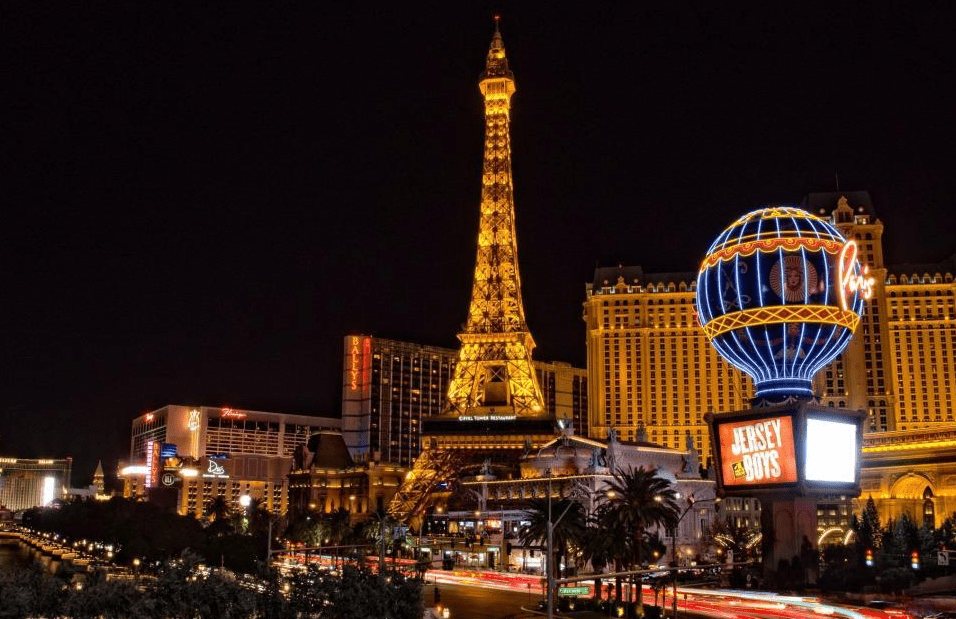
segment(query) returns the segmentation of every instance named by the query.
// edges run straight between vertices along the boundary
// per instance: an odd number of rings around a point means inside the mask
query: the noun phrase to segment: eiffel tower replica
[[[462,344],[442,414],[423,421],[422,452],[390,506],[390,515],[405,521],[421,513],[440,484],[447,486],[460,476],[479,475],[494,477],[516,473],[518,458],[554,438],[554,421],[546,409],[530,356],[535,344],[525,320],[518,269],[510,142],[510,100],[515,91],[515,83],[495,16],[496,26],[479,84],[485,107],[485,134],[477,257],[467,321],[458,337]]]

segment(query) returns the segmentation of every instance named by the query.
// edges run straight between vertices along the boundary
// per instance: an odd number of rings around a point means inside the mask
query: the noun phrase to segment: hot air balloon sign
[[[811,378],[845,349],[864,312],[865,300],[872,295],[873,283],[867,268],[859,263],[856,242],[846,239],[830,222],[795,207],[771,206],[748,213],[726,228],[710,247],[698,273],[696,299],[697,316],[709,341],[724,358],[753,378],[757,398],[771,402],[813,397]]]

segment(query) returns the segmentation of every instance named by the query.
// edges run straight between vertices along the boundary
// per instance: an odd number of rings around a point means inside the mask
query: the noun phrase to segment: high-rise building
[[[635,440],[643,428],[649,441],[666,447],[681,448],[688,430],[706,461],[711,452],[707,427],[702,418],[703,413],[744,409],[754,392],[750,379],[725,361],[708,342],[696,319],[694,300],[696,285],[696,273],[647,274],[639,267],[596,268],[594,281],[587,284],[584,317],[587,327],[587,354],[589,397],[589,429],[591,438],[603,438],[613,426],[624,440]]]
[[[587,284],[584,317],[587,327],[590,436],[605,437],[608,427],[614,426],[624,439],[635,436],[643,423],[650,441],[676,448],[688,430],[706,459],[710,457],[710,445],[702,414],[745,409],[754,392],[750,379],[721,359],[707,342],[696,320],[693,301],[696,288],[696,272],[647,274],[639,266],[597,268],[593,282]],[[830,406],[868,410],[872,430],[903,430],[955,422],[956,407],[956,256],[938,265],[885,266],[882,245],[883,224],[875,215],[868,192],[816,193],[808,195],[802,207],[829,219],[847,238],[856,241],[860,258],[876,282],[861,323],[846,350],[818,374],[814,386],[822,401]]]
[[[339,431],[340,419],[215,407],[168,405],[135,418],[132,423],[129,462],[120,462],[119,477],[124,481],[124,496],[150,495],[150,487],[175,492],[175,504],[180,513],[202,516],[215,497],[222,496],[236,506],[243,495],[262,500],[270,511],[285,512],[288,502],[288,474],[295,448],[305,444],[314,433],[329,430]]]
[[[441,414],[458,355],[458,350],[355,334],[344,338],[343,370],[342,433],[352,458],[359,462],[368,460],[410,466],[420,453],[423,420]],[[534,372],[540,387],[545,408],[551,418],[569,420],[578,435],[587,435],[587,371],[566,363],[533,361]]]
[[[856,241],[862,262],[869,265],[875,281],[873,295],[868,301],[860,326],[846,351],[819,374],[816,386],[824,401],[832,406],[866,410],[870,416],[870,429],[877,431],[902,431],[956,422],[956,283],[956,255],[939,264],[885,266],[882,246],[883,224],[876,218],[868,192],[852,192],[847,194],[817,193],[808,195],[806,206],[822,214],[832,212],[832,221],[845,236]]]
[[[29,459],[10,457],[0,457],[0,505],[14,512],[40,506],[48,506],[54,499],[63,498],[70,484],[72,458],[58,459]]]

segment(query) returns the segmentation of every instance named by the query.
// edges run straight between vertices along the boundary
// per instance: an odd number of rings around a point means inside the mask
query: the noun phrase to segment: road
[[[450,609],[450,619],[508,619],[526,615],[521,610],[521,606],[529,607],[529,597],[527,592],[523,592],[458,584],[441,583],[437,585],[441,594],[441,603]],[[433,605],[434,585],[430,584],[425,587],[425,603],[429,606]],[[541,597],[532,593],[532,605],[537,604]]]
[[[911,619],[911,614],[887,612],[871,609],[842,607],[828,604],[812,597],[799,597],[752,591],[705,590],[681,587],[679,595],[679,613],[697,617],[711,617],[717,619],[804,619],[817,616],[851,619]],[[532,609],[541,598],[540,592],[532,591],[530,597],[527,591],[506,588],[497,583],[466,584],[461,582],[440,581],[437,585],[441,593],[441,603],[450,609],[450,619],[512,619],[535,616],[521,610],[521,606]],[[428,584],[424,590],[426,605],[431,606],[434,600],[434,584]],[[645,589],[645,604],[654,603],[649,589]],[[664,606],[669,609],[671,602],[669,592]]]

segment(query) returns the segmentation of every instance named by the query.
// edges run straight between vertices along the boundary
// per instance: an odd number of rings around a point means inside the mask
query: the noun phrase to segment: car
[[[941,611],[926,615],[924,619],[956,619],[956,611]]]

